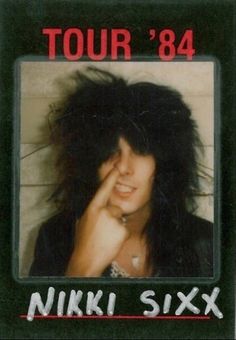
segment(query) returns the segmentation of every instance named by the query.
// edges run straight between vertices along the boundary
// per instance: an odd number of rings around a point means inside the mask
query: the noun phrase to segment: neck
[[[151,209],[149,204],[146,205],[139,210],[129,215],[126,215],[127,221],[126,226],[129,231],[130,231],[131,235],[136,236],[141,236],[142,233],[151,214]]]

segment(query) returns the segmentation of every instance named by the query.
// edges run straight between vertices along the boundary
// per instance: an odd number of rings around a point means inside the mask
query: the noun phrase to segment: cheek
[[[150,181],[153,183],[155,179],[157,171],[157,167],[155,166],[151,174]]]
[[[144,179],[143,180],[143,189],[149,194],[152,190],[153,185],[156,173],[156,167],[154,162],[150,162],[146,164],[147,165],[142,167],[142,171],[140,173],[140,178]]]
[[[156,171],[156,166],[154,160],[151,159],[150,161],[143,164],[141,168],[142,178],[148,182],[148,183],[152,183],[155,177]]]
[[[151,193],[153,188],[154,180],[155,176],[154,172],[153,172],[148,179],[146,183],[146,187],[148,192]]]

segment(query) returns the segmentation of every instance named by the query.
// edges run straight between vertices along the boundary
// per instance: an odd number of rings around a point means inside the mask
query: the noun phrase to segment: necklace
[[[130,277],[130,274],[124,269],[115,261],[112,261],[111,266],[111,277]],[[131,259],[131,263],[134,268],[138,271],[140,269],[141,261],[141,255],[132,255]]]
[[[110,273],[111,277],[130,277],[130,274],[128,273],[121,267],[119,265],[116,261],[113,261],[111,264],[111,271]]]

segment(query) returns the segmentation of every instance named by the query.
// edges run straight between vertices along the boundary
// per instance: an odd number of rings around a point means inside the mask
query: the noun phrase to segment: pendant
[[[135,255],[133,256],[132,257],[132,261],[131,259],[132,264],[135,269],[139,269],[140,265],[140,256]]]

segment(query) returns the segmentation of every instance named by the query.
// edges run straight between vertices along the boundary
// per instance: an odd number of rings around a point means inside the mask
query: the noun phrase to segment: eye
[[[120,154],[120,149],[117,147],[115,147],[109,150],[105,150],[107,151],[103,154],[102,160],[101,158],[101,163],[105,163],[114,161]]]
[[[117,158],[120,154],[120,152],[121,152],[119,148],[115,148],[117,149],[112,150],[108,157],[107,161],[112,161]]]

